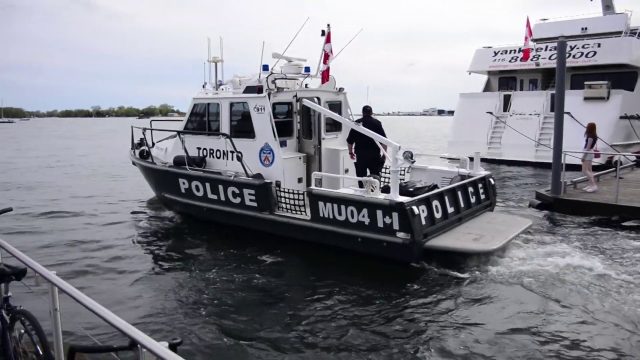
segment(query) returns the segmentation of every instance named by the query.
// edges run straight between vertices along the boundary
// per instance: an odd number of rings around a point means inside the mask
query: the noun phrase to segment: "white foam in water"
[[[630,220],[632,221],[628,221],[621,224],[623,226],[632,227],[636,227],[640,226],[640,220]]]
[[[265,264],[270,264],[268,263],[283,261],[283,259],[275,256],[269,255],[262,255],[264,256],[260,256],[257,258],[265,262]]]
[[[438,268],[430,265],[424,262],[421,263],[425,269],[434,271],[436,273],[450,276],[458,278],[466,279],[471,277],[471,275],[469,274],[456,272],[454,271],[442,268]]]
[[[563,243],[568,239],[549,236],[543,237],[537,236],[535,242],[528,242],[525,235],[524,242],[517,240],[512,243],[502,257],[496,259],[496,263],[489,267],[489,272],[500,277],[507,275],[512,276],[516,274],[521,274],[525,276],[543,273],[548,273],[552,276],[566,272],[570,272],[573,278],[582,278],[587,282],[591,282],[593,276],[605,275],[614,279],[632,283],[637,282],[632,276],[620,273],[607,264],[603,263],[601,258],[586,253],[571,244]]]

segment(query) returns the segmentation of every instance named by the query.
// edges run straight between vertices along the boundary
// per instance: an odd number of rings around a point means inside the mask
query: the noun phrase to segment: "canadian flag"
[[[323,54],[321,71],[321,84],[327,83],[329,81],[330,71],[330,64],[333,59],[333,54],[332,50],[331,37],[330,25],[327,25],[327,30],[324,43],[323,50]]]
[[[532,37],[532,32],[529,19],[527,15],[525,34],[523,49],[523,54],[521,60],[522,61],[524,62],[529,60],[531,52],[530,43],[530,41]]]

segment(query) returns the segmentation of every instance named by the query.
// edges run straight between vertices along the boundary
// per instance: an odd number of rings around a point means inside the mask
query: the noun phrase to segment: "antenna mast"
[[[214,91],[219,89],[218,80],[218,63],[222,63],[222,59],[220,57],[212,56],[211,55],[211,46],[210,39],[209,37],[207,38],[208,42],[208,57],[207,61],[209,64],[209,82],[211,83],[212,79],[211,78],[211,63],[215,64],[214,71],[215,71],[214,75],[215,77],[214,78],[215,82],[213,83],[213,87]]]
[[[285,49],[282,53],[282,55],[285,55],[287,50],[304,27],[309,20],[309,17],[307,17],[307,18],[300,28],[296,33]],[[277,65],[280,60],[279,58],[274,65],[273,64],[272,69]]]
[[[220,37],[220,53],[221,71],[221,80],[223,84],[225,79],[224,74],[224,65],[223,46],[223,40],[221,36]]]
[[[261,79],[262,67],[263,57],[264,51],[265,41],[263,41],[262,46],[260,62],[260,64],[258,73],[259,75],[258,79],[260,80]]]
[[[210,85],[212,80],[211,77],[211,61],[210,63],[211,55],[211,48],[210,39],[211,38],[207,37],[208,51],[207,61],[209,64],[209,72],[208,81]]]

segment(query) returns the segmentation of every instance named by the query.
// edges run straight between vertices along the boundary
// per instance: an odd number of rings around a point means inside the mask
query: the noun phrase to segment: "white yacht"
[[[587,122],[595,122],[600,140],[597,145],[602,152],[638,152],[640,148],[640,88],[637,84],[640,65],[640,32],[638,26],[631,26],[631,13],[616,13],[612,0],[602,0],[602,16],[556,21],[542,21],[533,27],[533,44],[529,60],[523,61],[523,46],[499,47],[484,47],[476,50],[468,71],[488,76],[482,92],[461,94],[456,108],[448,149],[449,154],[469,155],[479,151],[484,161],[512,164],[551,165],[554,132],[556,45],[561,35],[567,40],[566,82],[563,150],[580,150],[583,146],[583,136]],[[580,156],[567,156],[567,164],[580,164]],[[602,163],[616,161],[616,157],[601,158]]]

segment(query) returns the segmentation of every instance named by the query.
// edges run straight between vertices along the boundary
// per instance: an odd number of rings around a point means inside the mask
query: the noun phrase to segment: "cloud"
[[[310,20],[288,50],[287,55],[306,58],[315,71],[322,43],[319,31],[331,22],[335,54],[362,28],[363,32],[344,50],[332,65],[332,73],[350,94],[352,107],[357,108],[366,101],[366,92],[377,111],[414,110],[435,106],[453,109],[459,93],[479,90],[484,82],[484,77],[465,73],[476,48],[486,45],[520,44],[527,15],[534,22],[541,18],[600,13],[600,3],[583,0],[529,0],[492,2],[467,0],[433,1],[325,1],[247,0],[230,1],[126,0],[28,0],[20,1],[0,0],[0,46],[4,53],[0,60],[0,95],[7,105],[43,110],[93,106],[142,106],[167,102],[184,108],[202,82],[207,37],[211,37],[217,54],[219,36],[224,38],[225,77],[258,72],[260,62],[271,62],[270,53],[283,51],[308,16]],[[636,0],[616,1],[617,10],[631,9],[640,14],[640,5]],[[260,60],[263,40],[265,44],[265,58]]]

